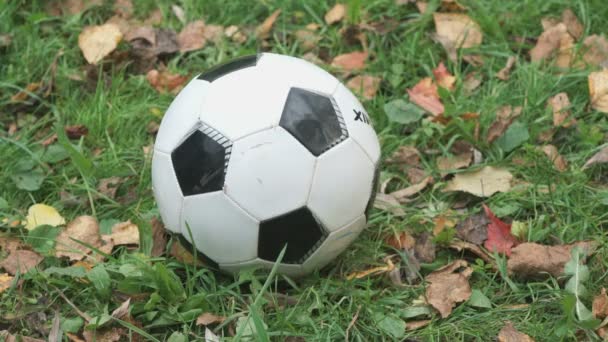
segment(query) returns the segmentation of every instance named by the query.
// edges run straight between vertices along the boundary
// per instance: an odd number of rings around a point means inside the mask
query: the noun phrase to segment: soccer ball
[[[303,275],[326,265],[346,248],[364,228],[375,191],[380,150],[378,140],[367,113],[353,94],[334,77],[320,68],[301,59],[275,54],[264,53],[239,58],[205,72],[189,82],[173,101],[162,120],[155,143],[152,166],[152,182],[161,217],[168,229],[196,248],[200,257],[218,269],[232,273],[251,267],[271,268],[286,244],[286,251],[278,267],[279,272],[293,276]]]

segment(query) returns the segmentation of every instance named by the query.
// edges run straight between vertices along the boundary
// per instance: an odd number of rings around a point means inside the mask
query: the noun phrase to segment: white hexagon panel
[[[366,219],[364,215],[362,215],[357,218],[340,229],[331,233],[324,241],[318,249],[303,263],[303,270],[306,272],[310,272],[316,269],[320,269],[330,262],[346,249],[358,236],[362,232],[366,225]]]
[[[325,227],[330,231],[338,230],[364,213],[372,191],[374,175],[374,166],[368,156],[354,140],[349,138],[339,144],[318,157],[314,178],[308,202],[308,206]]]
[[[289,91],[289,84],[283,80],[277,79],[272,75],[266,74],[256,65],[258,56],[243,57],[205,73],[198,77],[210,83],[208,90],[205,94],[202,112],[200,118],[203,122],[217,130],[229,139],[234,141],[247,135],[277,125],[280,118],[285,101]]]
[[[167,229],[176,233],[180,233],[180,220],[182,208],[182,203],[183,197],[172,164],[171,155],[155,150],[152,159],[152,173],[153,189],[158,207],[163,221]]]
[[[275,127],[245,137],[234,142],[226,176],[224,191],[243,208],[257,219],[261,221],[285,214],[301,207],[305,206],[313,176],[315,163],[315,157],[291,135],[281,127]]]
[[[165,153],[171,153],[189,134],[197,128],[202,107],[203,99],[209,88],[209,83],[198,79],[192,79],[182,90],[173,101],[162,119],[155,143],[155,149]]]
[[[207,258],[219,264],[226,263],[238,263],[255,259],[257,255],[257,246],[259,226],[259,222],[247,213],[221,191],[184,197],[182,219],[182,236],[196,247]],[[190,241],[190,232],[192,233],[193,241]],[[235,248],[228,248],[228,246],[235,246]]]
[[[353,93],[342,84],[339,84],[333,94],[333,96],[341,111],[350,136],[358,143],[369,157],[374,165],[378,163],[380,156],[380,147],[377,136],[373,128],[368,114]]]

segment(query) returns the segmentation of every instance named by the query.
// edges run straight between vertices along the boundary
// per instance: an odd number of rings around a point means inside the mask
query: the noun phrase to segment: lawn
[[[600,151],[608,162],[608,100],[590,96],[588,77],[608,66],[608,41],[591,61],[586,37],[608,33],[608,8],[602,0],[496,1],[461,0],[462,9],[450,1],[430,1],[422,14],[415,0],[347,0],[345,14],[329,25],[325,16],[335,2],[279,0],[249,1],[133,1],[134,8],[113,6],[113,1],[42,1],[0,0],[0,271],[0,339],[20,335],[49,341],[188,340],[220,340],[347,341],[494,341],[507,322],[536,341],[599,340],[608,333],[600,322],[608,315],[608,297],[600,295],[607,276],[608,164],[586,162]],[[356,76],[370,77],[367,98],[360,97],[373,122],[382,147],[381,198],[369,215],[367,227],[354,244],[327,267],[299,280],[254,269],[234,276],[218,273],[196,262],[168,236],[165,241],[151,188],[150,151],[163,114],[184,81],[223,61],[265,50],[314,60],[346,83]],[[188,23],[202,19],[210,35],[204,45],[181,51],[144,48],[124,37],[115,50],[94,64],[87,63],[78,41],[85,27],[105,24],[112,16],[121,16],[123,25],[149,25],[179,33]],[[116,223],[138,238],[106,249],[102,242],[76,245],[81,254],[58,253],[65,224],[28,226],[28,208],[37,203],[54,207],[67,223],[84,214],[96,217],[101,234],[110,234]],[[455,11],[477,23],[484,40],[449,52],[438,41],[434,13]],[[531,252],[551,246],[566,256],[554,273],[544,268],[549,260]],[[340,67],[336,55],[354,63],[350,52],[367,51],[367,58],[350,71]],[[539,52],[543,34],[561,25],[566,29]],[[500,190],[488,194],[491,184],[474,191],[483,169]],[[570,8],[582,25],[576,33],[561,13]],[[443,284],[451,287],[435,301],[428,288]],[[278,8],[282,11],[267,28],[255,29]],[[569,243],[594,241],[595,250],[572,248]],[[484,205],[506,224],[487,222]],[[525,253],[533,256],[517,268],[511,264]],[[512,55],[516,60],[511,69],[497,75]],[[463,226],[483,235],[482,241],[463,232]],[[446,273],[440,267],[452,264],[456,268]],[[508,180],[495,180],[497,174],[508,174]],[[457,184],[464,176],[475,180]],[[560,113],[554,103],[566,104]],[[468,218],[486,221],[469,224]],[[434,87],[432,94],[419,94]]]

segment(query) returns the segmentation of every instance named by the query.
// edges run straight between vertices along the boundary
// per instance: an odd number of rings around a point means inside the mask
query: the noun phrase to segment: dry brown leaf
[[[129,298],[125,301],[117,308],[111,313],[111,317],[118,319],[121,319],[129,315],[129,310],[130,302],[131,298]]]
[[[422,14],[426,13],[428,6],[428,2],[424,1],[417,1],[413,0],[412,2],[415,2],[415,4],[419,12]]]
[[[424,232],[416,236],[416,244],[414,247],[414,254],[417,259],[422,262],[428,263],[432,263],[435,259],[436,255],[436,246],[433,240],[433,236],[427,232]]]
[[[402,145],[394,152],[390,158],[388,158],[386,162],[390,164],[404,164],[408,166],[416,166],[420,165],[420,153],[416,147],[407,145]]]
[[[144,21],[144,25],[150,25],[152,26],[161,24],[163,19],[163,14],[159,7],[158,9],[153,10],[149,15]]]
[[[102,241],[99,234],[99,226],[97,220],[91,216],[79,216],[68,224],[66,228],[61,232],[57,238],[56,252],[55,254],[57,258],[67,257],[72,261],[78,261],[82,259],[92,251],[89,248],[80,243],[81,242],[92,246],[93,247],[98,248],[102,246]]]
[[[0,268],[4,268],[10,275],[14,275],[18,273],[23,274],[27,273],[30,269],[36,267],[43,259],[43,257],[36,253],[32,251],[26,250],[13,250],[4,260],[0,261]]]
[[[497,338],[499,342],[534,342],[534,340],[529,336],[516,330],[511,322],[507,321],[504,326],[500,331]]]
[[[180,52],[185,52],[192,51],[200,49],[204,47],[206,43],[205,33],[206,27],[204,21],[200,20],[197,20],[186,25],[177,36],[177,40]]]
[[[156,217],[153,217],[150,222],[152,231],[152,235],[153,245],[151,252],[151,256],[156,257],[161,256],[165,251],[167,243],[167,234],[164,226],[160,220]]]
[[[604,36],[594,35],[590,35],[584,39],[582,51],[583,51],[583,60],[587,63],[591,65],[596,66],[608,67],[608,40]]]
[[[489,143],[491,143],[501,136],[508,128],[517,117],[521,114],[522,110],[521,106],[514,107],[510,106],[504,106],[498,109],[495,119],[488,130],[486,141]]]
[[[583,169],[585,169],[595,164],[608,163],[608,146],[607,146],[603,148],[593,156],[584,164]]]
[[[103,0],[55,0],[46,2],[46,10],[50,15],[55,16],[65,15],[67,14],[74,15],[82,12],[94,6],[98,6],[103,4]]]
[[[465,76],[463,83],[463,87],[469,95],[471,93],[481,85],[482,81],[480,74],[476,72],[471,72]]]
[[[121,337],[126,336],[126,331],[122,328],[112,328],[108,328],[104,330],[83,330],[83,336],[86,342],[116,342],[120,341]]]
[[[115,14],[119,16],[124,18],[128,18],[132,16],[134,9],[133,3],[129,0],[115,0],[113,7],[114,11]]]
[[[408,197],[410,197],[418,193],[424,189],[428,184],[432,183],[433,179],[433,176],[429,176],[419,183],[414,184],[408,187],[392,192],[389,194],[395,198],[400,202],[407,201]]]
[[[195,259],[194,255],[188,250],[178,241],[174,240],[171,245],[171,250],[170,248],[169,254],[177,260],[185,264],[201,266],[204,264],[200,259]]]
[[[346,278],[349,280],[356,279],[360,279],[372,275],[377,275],[387,273],[393,270],[395,266],[391,260],[388,258],[385,260],[387,265],[374,267],[363,271],[354,272],[347,275]]]
[[[483,249],[478,245],[465,241],[457,239],[453,239],[450,243],[449,247],[454,249],[460,252],[464,250],[468,251],[474,254],[479,257],[487,263],[491,265],[495,264],[494,258],[484,249]]]
[[[35,94],[36,91],[42,86],[42,82],[33,82],[26,85],[26,86],[24,90],[20,91],[12,96],[10,97],[11,102],[22,102],[28,99],[31,93]]]
[[[276,20],[281,13],[281,9],[277,9],[267,18],[264,21],[261,25],[257,27],[256,32],[256,36],[257,38],[262,40],[268,38],[272,29],[273,26]]]
[[[160,93],[164,93],[168,92],[175,94],[179,92],[183,87],[188,80],[188,77],[177,74],[174,74],[166,70],[159,71],[155,69],[148,71],[146,77],[149,83]]]
[[[111,199],[115,199],[116,193],[119,187],[123,180],[121,177],[114,176],[112,177],[100,179],[97,187],[97,191],[101,194]]]
[[[549,274],[555,277],[563,276],[564,265],[571,259],[571,249],[575,246],[579,246],[585,251],[586,255],[590,255],[596,249],[596,243],[589,241],[583,241],[572,244],[564,245],[547,246],[534,243],[522,243],[512,248],[510,257],[507,263],[508,272],[513,275],[525,279],[546,277]]]
[[[589,92],[590,96],[590,100],[592,108],[600,112],[604,113],[608,113],[608,69],[604,69],[596,72],[591,72],[588,77]]]
[[[445,110],[443,104],[441,103],[436,85],[432,78],[428,77],[422,79],[412,88],[407,90],[409,96],[411,101],[434,116],[440,116]]]
[[[222,39],[224,35],[224,27],[220,25],[219,25],[210,24],[205,26],[204,35],[205,39],[214,43],[219,43]]]
[[[568,68],[573,65],[574,55],[574,49],[575,41],[573,37],[569,34],[563,34],[560,38],[558,51],[555,63],[556,66],[563,69]]]
[[[592,313],[595,318],[602,319],[608,317],[608,296],[605,288],[602,288],[601,293],[595,296],[593,300],[592,307]]]
[[[235,25],[231,25],[231,26],[226,27],[224,31],[225,36],[237,43],[242,44],[248,40],[247,35],[241,31],[239,27]]]
[[[442,215],[435,217],[433,220],[434,226],[432,231],[434,236],[438,236],[445,228],[452,228],[457,224],[453,220],[443,215]]]
[[[438,66],[432,71],[436,82],[438,86],[446,89],[450,91],[454,90],[455,83],[457,78],[449,72],[445,66],[443,62],[440,62]]]
[[[490,222],[484,212],[482,212],[470,216],[456,225],[457,236],[461,239],[477,245],[482,245],[487,238],[487,226]]]
[[[331,62],[331,66],[338,68],[346,72],[361,70],[365,67],[365,63],[368,56],[368,53],[364,51],[356,51],[354,52],[348,53],[336,56]]]
[[[87,135],[89,131],[88,129],[85,125],[79,124],[75,124],[77,125],[69,125],[64,127],[64,130],[66,134],[69,139],[79,139],[82,137]]]
[[[348,81],[346,85],[352,91],[357,94],[361,95],[364,99],[369,100],[374,98],[379,88],[381,80],[380,77],[373,76],[369,75],[357,75]]]
[[[535,46],[530,51],[531,61],[538,62],[548,58],[558,51],[562,59],[566,59],[571,53],[571,49],[574,42],[572,36],[568,33],[567,28],[563,23],[559,23],[554,26],[548,28],[540,35]],[[562,60],[561,64],[564,64]]]
[[[406,330],[410,331],[412,330],[416,330],[420,328],[424,327],[430,324],[432,320],[428,319],[427,320],[423,320],[411,321],[406,322]]]
[[[0,294],[9,288],[10,288],[13,282],[14,277],[6,273],[0,273]]]
[[[115,246],[124,245],[139,245],[140,239],[138,226],[133,223],[130,220],[128,221],[115,224],[112,228],[112,232],[110,236]]]
[[[453,179],[449,181],[443,192],[460,191],[464,191],[479,197],[489,197],[498,192],[506,192],[510,190],[513,177],[511,173],[507,170],[502,168],[486,166],[479,170],[460,173],[456,174]]]
[[[26,222],[25,229],[31,230],[41,225],[49,225],[54,227],[66,224],[65,220],[54,207],[39,203],[33,205],[28,208],[28,214],[26,218]]]
[[[186,21],[186,15],[184,9],[180,6],[175,4],[171,6],[171,9],[173,13],[178,19],[181,23],[185,23]]]
[[[516,60],[517,62],[517,57],[515,56],[510,56],[507,60],[506,65],[502,69],[497,72],[496,77],[502,80],[507,81],[510,77],[511,70],[515,64]]]
[[[422,182],[425,178],[429,176],[427,172],[425,170],[415,167],[409,167],[407,171],[407,177],[410,184],[416,184]]]
[[[116,49],[123,36],[118,26],[112,23],[108,23],[98,26],[88,26],[83,29],[78,38],[78,44],[87,62],[91,64],[96,64]]]
[[[396,216],[404,216],[405,212],[401,206],[401,203],[394,197],[390,195],[382,193],[376,193],[374,200],[374,208],[389,212]]]
[[[448,175],[451,171],[467,167],[471,164],[473,156],[473,151],[467,152],[451,156],[445,157],[442,156],[437,158],[436,162],[437,166],[440,171],[442,176]]]
[[[425,294],[427,300],[440,314],[442,318],[448,317],[452,311],[453,307],[458,303],[466,301],[471,296],[471,289],[468,280],[473,271],[465,260],[458,260],[437,270],[428,275],[425,279],[428,284]]]
[[[213,314],[208,312],[204,312],[199,316],[198,317],[196,321],[196,325],[200,325],[207,326],[207,325],[221,323],[225,321],[226,317]]]
[[[575,39],[577,40],[581,38],[584,31],[584,26],[580,22],[577,17],[572,10],[568,8],[562,12],[561,20],[565,25],[569,34]]]
[[[340,21],[345,17],[346,13],[346,7],[345,5],[340,3],[336,3],[325,15],[324,17],[326,24],[331,25]]]
[[[571,104],[567,94],[568,93],[562,92],[548,99],[547,105],[551,108],[553,115],[553,126],[558,127],[564,125],[565,127],[569,126],[571,122],[565,123],[571,114],[570,108]]]
[[[301,47],[305,51],[309,51],[315,48],[321,39],[321,37],[318,33],[313,30],[307,28],[305,29],[300,29],[295,32],[295,37]]]
[[[560,155],[557,148],[553,145],[549,144],[539,148],[542,152],[546,154],[549,159],[553,162],[554,166],[558,171],[562,172],[566,170],[567,170],[567,163],[565,159]]]
[[[460,13],[433,13],[436,30],[435,39],[440,42],[447,52],[448,56],[453,62],[457,62],[457,50],[461,48],[470,48],[478,46],[482,43],[483,35],[478,24],[471,19],[468,15]]]
[[[416,243],[416,239],[407,231],[403,231],[389,236],[385,241],[388,245],[396,249],[400,249],[409,250],[413,249]]]

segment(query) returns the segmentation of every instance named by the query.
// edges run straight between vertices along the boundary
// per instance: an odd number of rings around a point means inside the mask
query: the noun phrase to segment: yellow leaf
[[[383,266],[378,266],[367,270],[356,272],[354,272],[350,274],[345,277],[349,280],[354,279],[360,279],[370,275],[375,275],[385,273],[392,271],[395,267],[395,266],[390,259],[387,259],[387,264]]]
[[[118,26],[112,23],[108,23],[98,26],[87,26],[80,34],[78,38],[78,44],[87,62],[91,64],[96,64],[116,49],[123,36]]]
[[[589,91],[590,95],[591,105],[595,110],[605,113],[608,113],[608,68],[600,71],[590,73],[588,77]]]
[[[25,229],[31,230],[41,225],[46,225],[57,226],[62,225],[66,223],[64,218],[59,214],[55,208],[44,204],[33,204],[28,210],[28,214],[26,218],[26,224]]]
[[[1,273],[0,276],[0,293],[4,292],[6,289],[10,288],[11,285],[14,278],[14,277],[6,273]]]
[[[488,197],[497,192],[505,192],[511,189],[512,174],[508,170],[491,166],[487,166],[477,171],[456,174],[443,191],[445,192],[456,191],[462,191],[467,192],[479,197]]]
[[[341,21],[344,17],[346,13],[346,6],[343,4],[338,3],[326,13],[324,17],[325,21],[328,25]]]

